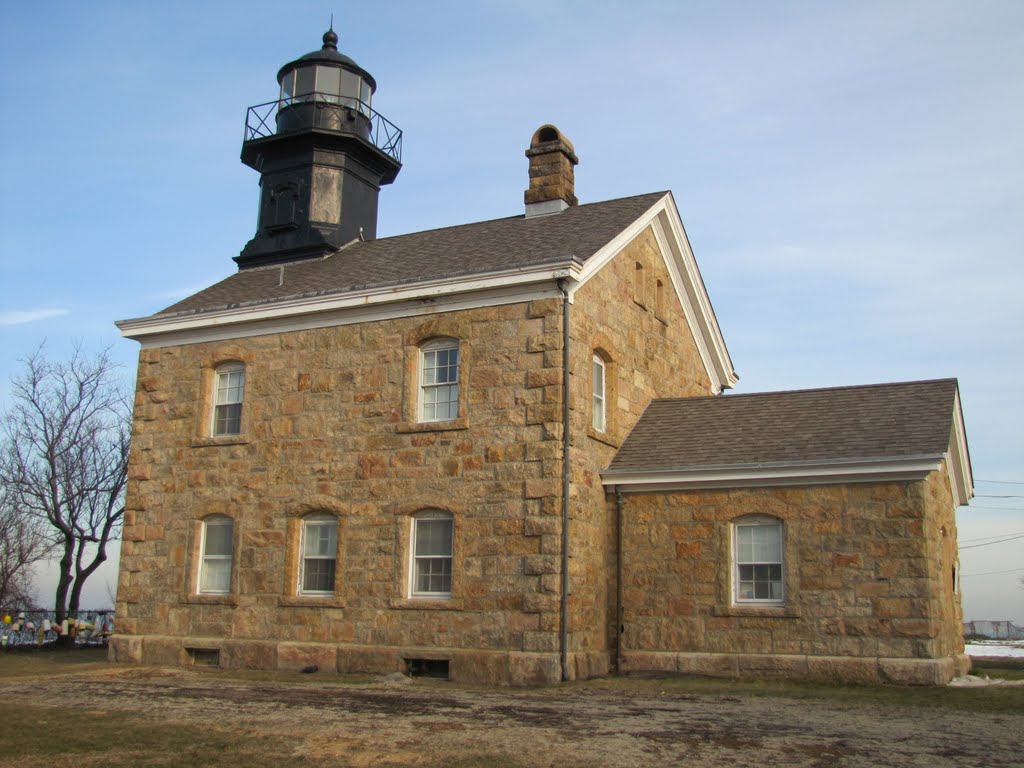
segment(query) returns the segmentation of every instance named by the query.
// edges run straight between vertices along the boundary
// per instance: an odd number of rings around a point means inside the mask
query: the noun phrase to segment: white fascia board
[[[615,257],[627,245],[650,225],[654,234],[686,319],[691,329],[704,365],[712,384],[711,394],[719,394],[723,389],[734,387],[739,380],[735,371],[679,215],[670,193],[666,193],[662,198],[586,262],[578,277],[579,285],[584,284]]]
[[[407,286],[383,288],[331,296],[308,297],[192,314],[147,317],[116,322],[123,336],[140,341],[144,347],[158,347],[284,332],[506,304],[560,296],[558,281],[567,280],[574,285],[580,267],[567,259],[565,264],[527,270],[516,270],[426,282]]]
[[[959,394],[957,390],[954,400],[954,407],[949,446],[946,456],[946,464],[949,475],[955,506],[966,505],[974,495],[973,479],[968,447]]]
[[[607,487],[616,487],[625,492],[638,492],[722,488],[820,485],[922,479],[929,473],[940,468],[943,456],[926,455],[900,458],[870,459],[842,462],[807,462],[787,464],[688,468],[648,471],[636,471],[602,472],[602,484]]]

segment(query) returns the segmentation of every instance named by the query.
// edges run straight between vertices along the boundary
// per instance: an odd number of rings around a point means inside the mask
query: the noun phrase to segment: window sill
[[[191,442],[191,447],[210,447],[230,445],[240,445],[249,443],[249,439],[243,435],[230,435],[232,436],[204,437],[193,438]]]
[[[277,602],[278,606],[283,607],[319,608],[344,608],[345,604],[344,600],[336,596],[294,595],[285,596],[279,597]]]
[[[222,605],[237,606],[238,602],[237,596],[233,594],[187,594],[182,597],[181,602],[185,604],[212,605]]]
[[[463,610],[463,600],[454,598],[439,598],[417,597],[415,598],[399,598],[393,599],[390,603],[390,607],[394,609],[405,610],[450,610],[459,611]]]
[[[423,422],[402,422],[396,425],[396,431],[400,433],[414,433],[465,430],[469,428],[467,417],[460,417],[456,419],[447,421]]]
[[[802,612],[798,606],[782,605],[743,605],[717,605],[712,607],[712,615],[720,617],[753,617],[776,618],[801,618]]]
[[[588,429],[588,437],[614,448],[618,449],[621,445],[621,441],[616,440],[607,432],[599,432],[591,426]]]

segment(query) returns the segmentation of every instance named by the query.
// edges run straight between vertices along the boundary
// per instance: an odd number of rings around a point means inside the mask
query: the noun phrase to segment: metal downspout
[[[623,581],[623,529],[624,495],[617,485],[615,489],[616,499],[616,624],[615,647],[615,674],[622,674],[622,634],[624,630]]]
[[[562,498],[560,609],[559,647],[562,681],[570,680],[568,660],[568,605],[569,583],[568,575],[569,557],[569,510],[570,488],[570,441],[569,406],[570,344],[569,321],[569,293],[564,280],[559,280],[558,285],[563,297],[562,328],[563,368],[562,385]]]

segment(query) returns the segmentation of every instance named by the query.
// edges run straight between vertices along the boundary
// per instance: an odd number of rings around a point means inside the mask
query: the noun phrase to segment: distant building
[[[282,67],[275,101],[250,110],[241,159],[262,174],[258,232],[239,254],[238,273],[154,315],[118,323],[124,335],[141,343],[113,660],[161,664],[216,663],[220,666],[439,674],[466,681],[521,684],[639,671],[802,676],[834,680],[939,684],[964,671],[954,509],[973,495],[956,380],[728,396],[736,375],[671,193],[661,192],[578,206],[574,185],[575,148],[554,125],[542,125],[530,140],[525,212],[507,218],[376,239],[377,192],[400,172],[401,132],[371,107],[376,81],[338,48],[331,31],[320,49]]]

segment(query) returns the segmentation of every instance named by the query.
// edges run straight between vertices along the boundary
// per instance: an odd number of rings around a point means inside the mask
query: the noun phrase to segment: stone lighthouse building
[[[839,680],[942,683],[964,668],[954,510],[972,496],[970,467],[955,379],[727,396],[738,379],[670,191],[580,205],[575,188],[576,148],[556,126],[543,124],[529,139],[525,203],[502,218],[377,239],[379,194],[401,171],[402,132],[377,110],[375,78],[340,50],[331,30],[322,47],[281,67],[274,100],[249,109],[241,160],[260,174],[259,220],[232,276],[157,313],[117,324],[141,345],[113,659],[129,662],[442,675],[465,681],[523,684],[633,671],[787,675]]]

